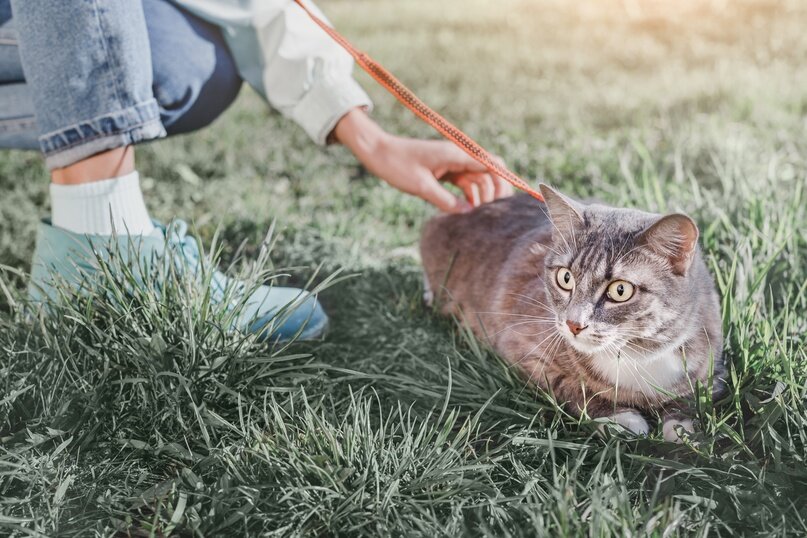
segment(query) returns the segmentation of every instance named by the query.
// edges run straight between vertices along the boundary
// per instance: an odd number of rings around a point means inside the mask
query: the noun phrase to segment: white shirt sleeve
[[[236,62],[241,76],[276,109],[299,124],[316,143],[324,144],[337,123],[347,112],[356,107],[372,108],[372,101],[352,76],[353,59],[321,29],[308,16],[293,0],[172,0],[177,4],[220,27]],[[307,0],[307,6],[324,19],[320,11]]]

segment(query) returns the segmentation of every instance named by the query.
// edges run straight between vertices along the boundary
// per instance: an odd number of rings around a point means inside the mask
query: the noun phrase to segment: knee
[[[167,2],[151,0],[144,3],[152,50],[153,92],[161,110],[162,121],[169,135],[192,131],[208,125],[230,106],[238,95],[242,82],[233,58],[217,28],[179,9]]]
[[[208,125],[221,115],[235,100],[240,90],[242,82],[229,54],[225,54],[215,51],[210,58],[203,58],[201,54],[184,65],[155,80],[154,92],[160,106],[163,124],[169,134],[179,134],[199,129]]]

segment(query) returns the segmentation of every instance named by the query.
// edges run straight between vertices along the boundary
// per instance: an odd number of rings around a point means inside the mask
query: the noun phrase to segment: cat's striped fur
[[[422,236],[421,251],[428,287],[443,312],[457,315],[532,382],[551,392],[572,413],[611,418],[637,433],[647,433],[646,411],[657,410],[684,425],[692,424],[681,416],[682,405],[691,395],[696,379],[705,384],[713,370],[716,389],[723,374],[721,321],[718,294],[697,246],[698,233],[694,223],[684,215],[661,216],[638,211],[577,203],[542,185],[546,205],[524,195],[489,203],[466,214],[437,216],[426,224]],[[620,304],[608,299],[608,285],[617,280],[632,283],[634,292],[630,299]],[[560,269],[568,269],[573,276],[574,288],[566,291],[556,281]],[[664,434],[676,435],[669,423]],[[576,335],[572,327],[585,327]]]

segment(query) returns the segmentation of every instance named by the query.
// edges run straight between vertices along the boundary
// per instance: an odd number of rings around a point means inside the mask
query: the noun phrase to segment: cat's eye
[[[633,285],[626,281],[618,280],[611,283],[608,287],[606,292],[609,299],[619,303],[627,301],[634,295],[635,289]]]
[[[574,278],[568,268],[561,268],[557,271],[556,276],[557,284],[564,290],[570,291],[574,288],[575,282]]]

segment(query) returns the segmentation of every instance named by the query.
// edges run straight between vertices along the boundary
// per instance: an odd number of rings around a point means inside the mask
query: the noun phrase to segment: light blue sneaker
[[[118,258],[118,264],[132,269],[131,274],[136,282],[160,278],[159,264],[171,259],[179,269],[200,276],[205,268],[196,240],[187,234],[187,224],[177,220],[167,227],[155,222],[155,231],[149,236],[109,236],[77,234],[54,226],[47,220],[43,220],[39,227],[28,290],[30,298],[37,303],[50,303],[59,301],[57,282],[64,283],[79,291],[93,288],[92,278],[99,276],[100,260],[107,261]],[[313,295],[301,289],[263,285],[250,288],[214,269],[208,278],[212,302],[229,301],[230,307],[239,311],[233,322],[233,329],[258,335],[262,339],[274,341],[309,340],[320,338],[327,330],[328,318],[318,301]],[[152,289],[160,289],[159,282],[151,282]]]

